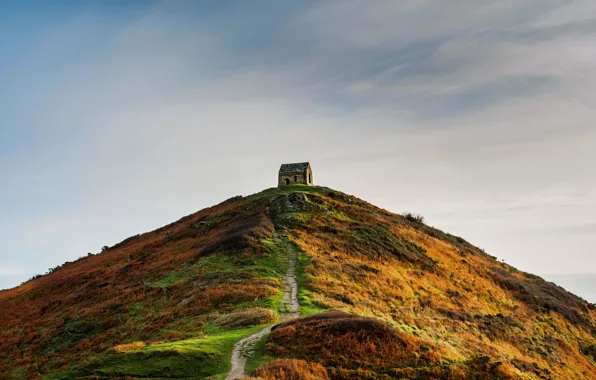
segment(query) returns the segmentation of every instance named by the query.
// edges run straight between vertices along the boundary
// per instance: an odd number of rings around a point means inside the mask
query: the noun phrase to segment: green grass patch
[[[77,317],[70,319],[65,319],[63,325],[53,334],[51,336],[48,343],[44,349],[44,353],[49,354],[71,347],[75,345],[84,339],[89,339],[98,334],[102,333],[105,330],[100,320],[84,319]]]
[[[224,379],[230,369],[230,359],[233,346],[240,339],[261,330],[265,326],[256,326],[234,330],[223,330],[216,326],[211,326],[205,330],[207,334],[203,337],[152,345],[132,351],[120,353],[113,352],[101,355],[91,359],[89,364],[84,368],[67,372],[47,378],[48,380],[69,379],[79,378],[83,376],[129,377],[147,378]]]
[[[251,200],[257,201],[270,200],[280,195],[293,193],[300,192],[308,194],[317,193],[323,195],[328,196],[332,190],[326,187],[307,185],[298,184],[294,185],[270,188],[250,196]]]
[[[312,299],[311,294],[306,285],[307,281],[307,276],[304,269],[310,264],[310,259],[307,254],[303,251],[295,244],[289,241],[287,244],[292,244],[297,254],[296,277],[298,285],[298,296],[300,315],[303,317],[322,312],[327,311],[327,309],[320,306]]]
[[[275,273],[276,278],[279,280],[280,284],[283,284],[282,277],[287,270],[287,263],[281,258],[284,254],[283,250],[286,250],[284,241],[277,237],[261,240],[268,250],[269,256],[268,260],[264,261],[263,264],[268,268]],[[283,287],[276,296],[269,298],[270,304],[268,305],[256,305],[262,307],[266,307],[278,312],[281,312],[281,303],[283,296]]]
[[[188,278],[192,277],[198,273],[199,269],[196,265],[190,265],[192,266],[187,266],[183,268],[171,271],[166,276],[159,280],[150,284],[153,286],[164,288],[168,287],[177,282]]]
[[[193,266],[197,268],[203,273],[226,272],[232,274],[237,274],[241,272],[249,273],[261,278],[280,278],[281,272],[280,264],[275,254],[254,254],[247,258],[240,258],[236,255],[225,252],[218,252],[200,258]],[[270,242],[266,239],[262,241],[268,249]]]
[[[355,221],[344,213],[338,210],[332,209],[327,216],[330,218],[338,220],[344,222],[352,222]]]
[[[277,215],[277,218],[281,220],[283,223],[283,220],[291,220],[293,219],[298,220],[302,222],[308,222],[313,220],[314,218],[314,214],[306,212],[288,212]]]
[[[131,318],[135,319],[139,317],[141,313],[141,312],[145,307],[146,306],[142,303],[134,303],[136,304],[132,304],[128,305],[129,313],[129,318]]]
[[[268,336],[264,336],[256,343],[254,355],[248,359],[245,365],[245,374],[249,375],[257,368],[262,365],[276,358],[266,353],[265,348]]]

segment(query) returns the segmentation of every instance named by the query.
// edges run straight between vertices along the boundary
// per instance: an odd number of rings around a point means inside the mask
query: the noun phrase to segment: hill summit
[[[325,187],[292,185],[267,190],[247,197],[238,196],[188,216],[159,229],[131,237],[98,253],[60,266],[13,289],[0,292],[0,379],[93,379],[126,378],[234,379],[246,374],[247,378],[276,379],[596,379],[596,311],[594,305],[539,277],[518,270],[497,260],[463,239],[425,225],[420,218],[390,213],[355,197]]]

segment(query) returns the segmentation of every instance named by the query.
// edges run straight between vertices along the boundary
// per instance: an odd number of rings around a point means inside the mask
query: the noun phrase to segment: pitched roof
[[[301,163],[282,164],[279,171],[279,174],[285,174],[302,173],[306,172],[306,171],[309,166],[309,162],[305,162]]]

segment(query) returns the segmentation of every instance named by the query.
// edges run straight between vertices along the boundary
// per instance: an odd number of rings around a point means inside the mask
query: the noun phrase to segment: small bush
[[[351,298],[350,299],[349,295],[342,293],[335,295],[335,297],[336,299],[346,304],[351,305],[355,305],[355,304]]]
[[[279,315],[270,309],[258,308],[249,308],[225,315],[217,319],[217,323],[224,328],[234,328],[264,324],[271,324],[279,321]]]
[[[596,362],[596,344],[590,344],[592,345],[587,345],[580,348],[581,353],[587,356],[591,356]]]
[[[403,215],[403,217],[407,219],[409,221],[416,223],[420,223],[420,224],[424,223],[425,219],[422,215],[409,212],[404,212]]]
[[[21,285],[25,284],[29,282],[39,278],[43,276],[42,274],[37,274],[31,277],[27,280],[21,283]]]

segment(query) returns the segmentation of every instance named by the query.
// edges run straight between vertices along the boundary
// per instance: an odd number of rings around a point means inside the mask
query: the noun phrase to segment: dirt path
[[[298,290],[296,276],[297,253],[293,246],[284,239],[285,247],[284,254],[282,258],[287,264],[287,269],[286,274],[282,276],[284,292],[281,304],[280,316],[281,322],[299,317],[299,306],[297,294]],[[237,342],[234,346],[231,359],[231,370],[225,380],[232,380],[240,378],[244,375],[246,360],[254,355],[256,343],[263,337],[269,334],[273,326],[269,326],[260,331]]]

